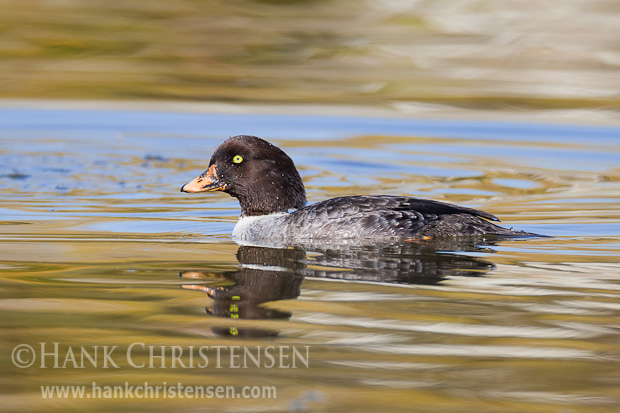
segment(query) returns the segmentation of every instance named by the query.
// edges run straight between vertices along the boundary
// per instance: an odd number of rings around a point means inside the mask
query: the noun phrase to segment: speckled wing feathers
[[[331,199],[314,204],[291,214],[287,231],[291,237],[315,238],[387,238],[391,237],[400,238],[414,235],[431,222],[440,220],[443,215],[452,214],[465,214],[470,215],[481,222],[487,222],[477,217],[496,220],[495,217],[482,211],[446,204],[439,202],[408,197],[388,196],[356,196]]]

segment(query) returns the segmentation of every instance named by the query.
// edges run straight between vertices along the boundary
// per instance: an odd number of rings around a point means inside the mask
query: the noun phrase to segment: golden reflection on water
[[[117,345],[123,354],[134,342],[165,346],[244,345],[252,347],[278,344],[311,346],[311,368],[285,372],[262,369],[239,370],[206,368],[140,370],[119,362],[119,370],[48,370],[41,374],[15,369],[6,358],[2,369],[12,372],[13,381],[4,385],[14,395],[5,399],[17,408],[68,408],[78,410],[90,406],[80,399],[49,404],[33,390],[48,383],[81,384],[95,379],[102,384],[182,381],[187,384],[277,384],[280,401],[243,401],[234,407],[257,406],[272,410],[274,405],[286,410],[310,389],[321,396],[310,404],[318,408],[378,403],[399,410],[414,402],[419,408],[473,409],[483,401],[482,411],[493,411],[498,403],[511,410],[568,406],[577,411],[597,411],[615,403],[615,386],[605,385],[617,372],[617,333],[614,328],[620,306],[613,266],[603,277],[583,270],[578,278],[547,263],[521,263],[533,266],[525,272],[522,266],[501,264],[494,270],[454,276],[450,273],[469,270],[461,264],[444,270],[447,279],[421,284],[393,284],[374,280],[381,272],[370,271],[356,281],[342,281],[343,268],[310,267],[305,280],[277,270],[259,247],[257,254],[264,260],[258,267],[230,260],[239,248],[233,244],[185,244],[178,250],[204,257],[184,260],[182,254],[172,261],[169,244],[137,242],[159,256],[156,262],[136,255],[135,242],[112,242],[125,255],[109,257],[103,249],[99,264],[7,262],[1,284],[7,298],[0,300],[6,334],[2,345],[8,352],[17,343],[61,342],[61,354],[69,346]],[[278,277],[290,286],[280,290],[269,288],[270,277]],[[160,401],[140,401],[140,407],[161,408]],[[136,353],[133,361],[139,364],[149,360],[146,354]],[[211,400],[210,407],[229,408],[226,401]],[[182,405],[186,408],[201,404],[188,398]],[[122,406],[129,410],[139,402],[123,402]],[[111,402],[97,401],[96,407],[112,406]],[[476,402],[462,396],[464,391],[475,396]],[[78,244],[69,250],[81,256]],[[314,255],[313,261],[323,262],[321,256]],[[305,266],[289,261],[298,270]],[[292,251],[293,259],[305,257]],[[164,406],[180,406],[166,400]],[[72,262],[70,252],[63,258]],[[482,262],[495,256],[486,254]],[[94,260],[86,254],[84,261]]]
[[[150,0],[129,5],[125,2],[33,2],[13,0],[4,2],[0,22],[3,34],[0,48],[5,84],[1,96],[25,98],[164,99],[239,102],[389,103],[403,110],[423,111],[434,105],[511,110],[516,108],[557,109],[607,108],[612,118],[617,117],[619,80],[616,24],[619,11],[614,0],[589,1],[556,0],[533,5],[513,0],[500,3],[472,0],[455,2],[370,0],[362,2],[350,1],[177,1],[171,4]]]

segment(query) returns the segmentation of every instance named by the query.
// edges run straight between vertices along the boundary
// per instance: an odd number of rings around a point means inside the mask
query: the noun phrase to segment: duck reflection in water
[[[271,319],[287,319],[291,317],[292,313],[268,308],[261,305],[268,302],[296,298],[300,295],[303,278],[305,251],[301,249],[281,249],[241,246],[236,253],[240,265],[238,270],[218,273],[195,271],[187,271],[179,273],[181,278],[205,281],[214,277],[224,278],[224,281],[209,285],[184,284],[182,288],[204,291],[214,300],[212,306],[206,309],[207,313],[217,317],[252,320]],[[260,337],[277,336],[278,332],[264,329],[244,328],[233,327],[213,327],[212,330],[219,335],[229,335],[245,337]]]
[[[298,245],[285,248],[273,248],[244,245],[240,246],[237,252],[239,268],[233,271],[185,271],[178,274],[182,279],[196,281],[191,284],[183,284],[182,288],[206,292],[213,302],[205,311],[213,316],[231,319],[254,320],[288,319],[292,316],[291,312],[269,308],[265,303],[281,300],[295,299],[300,295],[302,282],[306,277],[318,279],[336,279],[357,282],[374,282],[402,284],[435,285],[452,276],[481,276],[493,268],[493,264],[480,258],[471,256],[466,253],[494,252],[491,248],[499,240],[486,239],[444,240],[378,245]],[[228,326],[211,328],[216,335],[247,337],[276,337],[280,332],[273,330],[242,326],[235,322]]]

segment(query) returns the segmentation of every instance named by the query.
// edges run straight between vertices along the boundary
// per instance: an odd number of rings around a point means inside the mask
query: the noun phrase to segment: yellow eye
[[[243,161],[243,157],[239,155],[235,155],[233,158],[233,162],[237,164],[241,163]]]

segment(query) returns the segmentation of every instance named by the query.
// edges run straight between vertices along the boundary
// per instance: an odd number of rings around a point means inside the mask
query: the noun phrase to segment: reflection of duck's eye
[[[233,158],[233,162],[237,164],[241,163],[243,161],[243,157],[239,155],[235,155]]]

